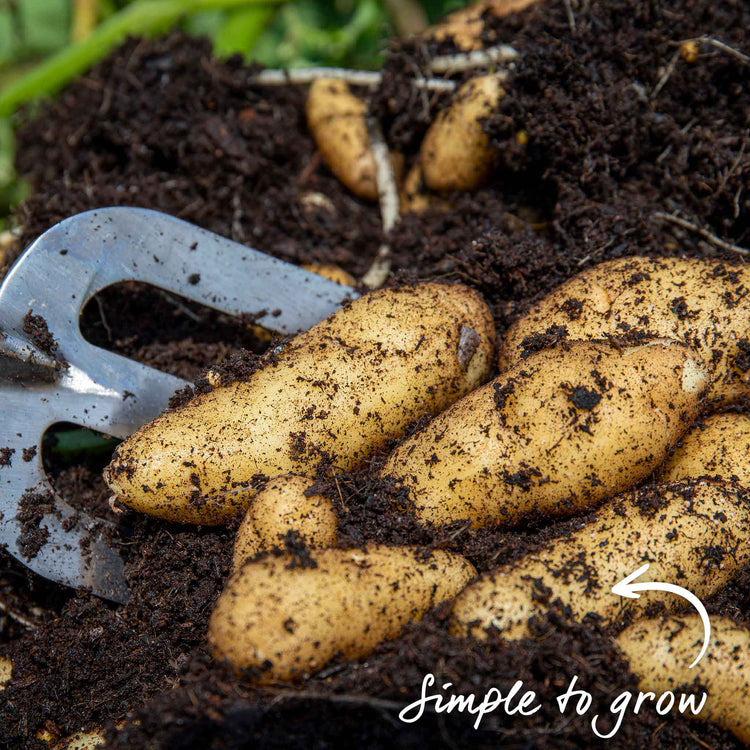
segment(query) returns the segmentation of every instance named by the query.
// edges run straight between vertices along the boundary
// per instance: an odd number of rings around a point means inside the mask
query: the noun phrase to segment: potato
[[[350,92],[347,82],[335,79],[319,79],[310,86],[306,105],[308,126],[323,159],[335,176],[358,197],[371,201],[378,201],[377,172],[367,133],[365,102]]]
[[[67,738],[64,745],[65,750],[91,750],[105,746],[105,734],[103,729],[94,729],[88,731],[82,730]]]
[[[430,284],[382,290],[363,296],[291,341],[278,355],[274,354],[247,381],[221,385],[142,427],[119,446],[104,476],[116,497],[129,507],[165,519],[191,523],[218,524],[248,507],[248,488],[255,480],[287,473],[310,474],[320,462],[347,470],[357,467],[405,430],[411,421],[427,413],[437,413],[487,379],[493,355],[494,326],[490,312],[479,294],[461,285]]]
[[[342,285],[356,287],[356,279],[350,274],[335,264],[326,264],[313,263],[301,265],[303,269],[317,274]]]
[[[425,185],[434,191],[473,190],[485,180],[493,164],[495,153],[482,126],[482,120],[492,114],[505,93],[497,73],[471,78],[458,90],[450,106],[439,114],[426,133],[420,149],[420,160]]]
[[[385,463],[383,474],[401,481],[411,494],[418,520],[438,525],[469,518],[475,528],[495,522],[507,526],[529,517],[570,514],[635,485],[657,467],[697,414],[707,377],[699,358],[684,343],[657,341],[623,350],[606,343],[576,342],[536,354],[461,400],[397,448]]]
[[[426,558],[417,548],[371,545],[365,550],[324,549],[314,553],[315,567],[294,567],[291,556],[268,557],[246,563],[220,596],[209,624],[209,644],[217,658],[227,660],[238,671],[247,671],[251,678],[264,682],[294,679],[318,670],[336,656],[351,659],[365,657],[382,641],[397,637],[408,622],[420,619],[428,609],[456,595],[476,573],[471,564],[459,555],[437,550]]]
[[[330,500],[320,494],[306,495],[314,483],[309,479],[292,475],[282,475],[271,480],[252,498],[250,505],[236,536],[232,566],[234,571],[238,570],[246,560],[275,546],[282,546],[284,534],[295,530],[310,548],[333,546],[337,538],[337,516]]]
[[[440,197],[425,191],[421,166],[417,161],[409,171],[403,183],[400,194],[400,210],[403,215],[410,213],[423,213],[427,211],[449,211],[452,207],[449,202]]]
[[[545,333],[564,334],[570,339],[594,339],[643,333],[684,341],[694,347],[702,356],[711,376],[710,400],[717,403],[728,403],[750,392],[750,268],[718,262],[693,259],[631,257],[603,263],[576,276],[551,293],[512,326],[504,339],[500,355],[501,369],[515,364],[544,342]]]
[[[538,1],[536,0],[483,0],[449,14],[443,21],[425,32],[426,37],[438,41],[451,40],[460,49],[464,51],[471,51],[483,49],[484,15],[489,14],[496,17],[502,17],[509,14],[521,11]]]
[[[707,652],[693,669],[688,668],[699,652],[704,636],[703,624],[698,614],[661,619],[647,619],[630,626],[616,638],[616,643],[630,663],[630,669],[639,678],[639,689],[644,692],[650,691],[657,694],[697,684],[707,692],[706,702],[698,717],[715,723],[731,732],[744,744],[750,744],[750,630],[742,627],[725,617],[711,616],[711,638]],[[685,716],[693,716],[688,711]]]
[[[6,657],[0,657],[0,692],[4,690],[6,686],[11,680],[13,668],[12,661]]]
[[[715,415],[705,419],[703,424],[695,427],[685,435],[681,444],[658,471],[659,480],[665,482],[707,476],[719,476],[725,479],[737,481],[743,486],[750,487],[750,416],[728,413]]]
[[[530,636],[528,618],[543,615],[548,609],[545,596],[552,602],[558,598],[579,621],[588,613],[595,613],[611,623],[628,608],[640,612],[657,600],[669,608],[684,604],[684,599],[662,591],[643,593],[639,598],[626,600],[612,592],[612,587],[647,562],[651,565],[641,580],[673,583],[687,588],[699,597],[708,596],[726,584],[732,576],[750,562],[750,538],[746,532],[750,523],[750,504],[727,484],[703,481],[650,487],[622,495],[610,501],[583,527],[551,541],[544,549],[482,576],[459,595],[454,604],[451,627],[455,634],[486,638],[488,628],[495,628],[507,641]]]
[[[353,193],[364,200],[377,201],[379,197],[376,164],[370,147],[366,121],[367,106],[363,100],[351,93],[347,83],[338,79],[318,79],[311,84],[306,104],[308,126],[323,159],[335,176]],[[398,182],[403,169],[403,155],[393,153],[391,157],[391,163]]]

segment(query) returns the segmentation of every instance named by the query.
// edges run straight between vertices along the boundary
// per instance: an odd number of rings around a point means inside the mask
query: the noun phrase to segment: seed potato
[[[372,545],[365,550],[324,549],[314,553],[315,567],[294,567],[292,558],[288,555],[247,562],[230,581],[218,601],[209,624],[209,644],[217,658],[227,660],[236,669],[261,682],[289,680],[317,671],[337,655],[351,660],[366,656],[382,641],[397,637],[408,622],[418,620],[432,607],[455,596],[475,574],[474,568],[462,556],[437,550],[428,558],[415,548]]]
[[[698,653],[704,637],[703,624],[698,615],[642,620],[624,630],[615,641],[630,663],[630,669],[639,678],[639,690],[658,694],[697,684],[707,691],[707,700],[698,718],[713,722],[733,733],[742,743],[750,744],[750,630],[742,627],[725,617],[711,616],[711,640],[706,653],[694,668],[688,668]]]
[[[337,516],[330,499],[318,494],[307,495],[315,483],[303,477],[291,475],[282,475],[271,480],[252,498],[247,512],[238,530],[234,548],[232,567],[236,572],[246,560],[274,547],[283,545],[283,536],[294,530],[309,548],[330,547],[337,542]]]
[[[459,401],[416,434],[402,443],[387,460],[382,473],[399,481],[408,489],[419,520],[437,525],[469,518],[475,528],[492,523],[511,525],[525,518],[569,514],[633,486],[654,470],[697,415],[706,383],[705,370],[696,354],[678,342],[657,341],[623,350],[606,343],[576,342],[537,353]]]
[[[710,416],[684,436],[682,442],[659,470],[658,475],[659,481],[666,482],[705,476],[718,476],[728,480],[738,481],[743,486],[750,487],[750,415],[728,413]]]
[[[247,381],[221,385],[164,414],[134,433],[118,447],[104,477],[119,500],[133,509],[170,520],[189,523],[218,524],[246,509],[250,494],[244,490],[260,477],[274,477],[284,473],[310,474],[320,462],[347,470],[357,467],[390,440],[400,435],[411,421],[427,413],[437,413],[487,379],[493,355],[494,329],[490,312],[479,294],[461,285],[430,284],[383,290],[363,296],[291,341],[278,356],[269,358]]]
[[[501,369],[512,366],[544,343],[545,337],[558,338],[561,333],[571,339],[594,339],[643,333],[680,340],[690,344],[702,357],[712,377],[708,400],[718,403],[729,403],[750,392],[750,268],[713,261],[694,259],[632,257],[603,263],[576,276],[551,293],[510,328],[502,344],[500,355]]]
[[[482,576],[459,595],[454,604],[451,627],[455,634],[486,639],[488,627],[496,629],[504,639],[513,640],[530,636],[528,618],[543,615],[556,598],[580,620],[588,613],[595,613],[612,623],[628,608],[638,613],[658,601],[671,608],[684,602],[680,597],[661,591],[642,593],[639,599],[624,599],[612,592],[612,587],[645,563],[651,563],[642,580],[673,583],[685,587],[701,598],[710,595],[726,584],[732,576],[750,562],[750,504],[733,489],[721,483],[703,481],[649,487],[622,495],[610,501],[583,527],[551,542],[542,550]]]
[[[486,178],[493,165],[495,153],[482,126],[482,120],[493,114],[499,102],[506,94],[496,73],[470,79],[458,90],[450,107],[441,111],[426,133],[420,149],[420,160],[424,182],[428,188],[437,191],[468,191],[477,188]]]

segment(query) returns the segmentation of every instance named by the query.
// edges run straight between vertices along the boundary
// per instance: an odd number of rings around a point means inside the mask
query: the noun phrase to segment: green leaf
[[[17,35],[14,29],[12,16],[9,10],[0,9],[0,66],[6,65],[14,61],[17,54],[17,43],[16,39]]]
[[[17,32],[20,37],[20,57],[29,57],[40,56],[55,52],[64,47],[68,41],[71,18],[69,0],[20,0],[17,4]]]
[[[0,92],[0,118],[12,114],[21,104],[43,95],[52,93],[103,58],[129,35],[152,35],[165,32],[185,15],[204,10],[235,8],[244,5],[278,3],[282,0],[137,0],[97,27],[89,37],[64,49]]]
[[[235,53],[248,55],[252,52],[261,36],[274,16],[276,8],[263,6],[236,9],[227,13],[223,24],[213,38],[215,54],[219,56],[228,56]]]

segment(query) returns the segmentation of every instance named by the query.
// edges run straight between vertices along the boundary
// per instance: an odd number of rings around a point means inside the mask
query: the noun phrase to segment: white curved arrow
[[[711,632],[711,627],[708,614],[701,600],[689,590],[673,584],[658,582],[649,582],[633,583],[636,579],[648,570],[650,564],[646,563],[638,569],[613,586],[612,590],[614,594],[629,598],[639,598],[640,594],[636,592],[657,590],[669,592],[681,596],[689,601],[694,606],[701,618],[704,629],[704,641],[700,652],[689,668],[696,666],[707,650]]]

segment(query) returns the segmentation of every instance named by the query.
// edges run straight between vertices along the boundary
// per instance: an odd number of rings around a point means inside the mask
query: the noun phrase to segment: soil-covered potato
[[[333,546],[337,538],[337,515],[330,500],[319,494],[309,494],[314,482],[307,478],[291,475],[282,475],[271,480],[252,499],[236,535],[232,565],[234,571],[238,570],[246,560],[268,549],[283,546],[283,538],[290,532],[295,532],[299,539],[311,548]]]
[[[377,172],[367,133],[366,118],[366,103],[351,92],[347,83],[336,79],[321,79],[311,83],[307,100],[307,116],[308,126],[320,153],[330,169],[343,184],[359,197],[371,201],[378,201]]]
[[[575,342],[539,352],[459,401],[416,434],[402,443],[387,460],[382,473],[400,481],[409,491],[418,519],[438,525],[469,518],[474,528],[493,523],[511,525],[525,518],[569,514],[631,487],[651,473],[665,458],[668,450],[689,427],[700,408],[706,377],[700,358],[686,345],[667,341],[656,341],[623,350],[606,343]]]
[[[717,261],[694,259],[632,257],[605,262],[574,277],[547,296],[511,327],[502,343],[500,354],[501,369],[512,366],[550,339],[598,339],[608,337],[632,337],[647,334],[680,340],[688,343],[700,353],[709,370],[712,382],[708,398],[718,403],[728,403],[750,393],[750,271],[747,266],[734,266]]]
[[[498,74],[490,74],[470,79],[458,90],[451,105],[440,113],[427,131],[420,149],[420,160],[425,186],[436,191],[466,191],[475,189],[485,180],[493,165],[495,153],[483,128],[482,121],[494,112],[498,103],[505,95]]]
[[[743,743],[750,744],[750,631],[726,617],[711,616],[711,639],[706,653],[694,668],[689,668],[699,652],[704,636],[703,623],[698,615],[691,614],[686,616],[642,620],[623,631],[615,640],[628,659],[631,671],[639,678],[639,690],[659,694],[668,691],[676,692],[679,687],[688,690],[697,686],[707,693],[706,702],[698,717],[704,720],[712,721],[732,732]]]
[[[302,268],[335,282],[343,285],[352,287],[356,286],[356,279],[346,271],[338,266],[333,264],[326,264],[313,263],[309,264],[303,264]]]
[[[354,469],[390,440],[401,435],[411,421],[427,413],[438,413],[483,382],[489,373],[494,350],[494,327],[490,311],[478,293],[461,285],[428,284],[384,290],[363,296],[296,338],[245,381],[215,387],[142,427],[118,447],[104,477],[123,504],[154,516],[187,523],[218,524],[248,507],[247,487],[262,477],[269,478],[286,473],[311,474],[321,464]]]
[[[403,215],[411,213],[421,214],[427,211],[433,211],[444,212],[450,210],[451,206],[447,200],[426,190],[424,184],[424,180],[420,163],[416,162],[408,172],[401,187],[400,194],[400,208]]]
[[[6,657],[0,657],[0,691],[4,690],[7,683],[11,680],[13,669],[12,661]]]
[[[379,197],[376,164],[370,147],[366,121],[367,104],[351,92],[347,83],[338,79],[319,79],[312,83],[309,90],[306,109],[308,126],[323,159],[333,173],[349,190],[364,200],[377,201]],[[403,156],[395,153],[390,156],[396,178],[400,179],[403,169]]]
[[[480,50],[484,47],[483,37],[485,26],[484,18],[486,15],[498,17],[523,10],[539,0],[483,0],[449,14],[444,20],[427,30],[424,35],[439,42],[448,40],[461,50],[466,51]]]
[[[261,682],[295,679],[318,670],[336,656],[351,660],[367,655],[382,641],[395,638],[409,621],[419,620],[428,609],[456,595],[476,573],[472,565],[461,556],[437,550],[428,557],[415,548],[372,545],[365,550],[327,549],[313,552],[313,565],[296,565],[293,557],[286,555],[248,562],[230,581],[218,601],[209,625],[209,644],[217,658],[227,660],[236,669]]]
[[[566,536],[554,539],[542,551],[529,554],[513,563],[483,575],[458,596],[453,608],[452,631],[457,634],[486,638],[488,627],[497,630],[504,639],[512,640],[529,636],[529,618],[546,613],[556,599],[579,620],[589,613],[595,613],[611,623],[627,609],[640,613],[656,602],[663,602],[669,609],[683,602],[676,595],[660,591],[642,593],[640,598],[625,600],[612,592],[612,587],[646,563],[651,564],[643,579],[671,583],[685,587],[698,596],[705,597],[717,591],[750,561],[750,503],[729,486],[719,483],[703,481],[648,487],[611,500],[584,526]]]
[[[727,413],[710,416],[687,433],[673,453],[659,470],[657,475],[660,481],[666,482],[705,476],[720,477],[737,481],[743,486],[750,487],[750,416],[745,414]]]

